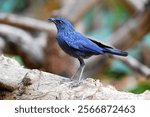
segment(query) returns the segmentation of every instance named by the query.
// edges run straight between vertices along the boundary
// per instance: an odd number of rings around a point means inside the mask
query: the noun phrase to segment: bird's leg
[[[78,80],[80,82],[82,78],[83,71],[85,67],[85,63],[84,63],[83,59],[79,58],[78,60],[79,60],[80,63],[80,66],[77,71],[75,72],[75,74],[71,77],[71,80],[77,79],[77,77],[78,77]],[[77,75],[79,75],[77,76]],[[79,77],[78,76],[79,76]]]
[[[79,77],[79,80],[77,81],[81,82],[82,78],[82,76],[85,66],[84,60],[80,58],[78,59],[80,63],[80,67],[79,67],[81,70]]]
[[[76,75],[77,75],[81,68],[79,67],[75,73],[71,78],[71,80],[72,80],[76,79]]]

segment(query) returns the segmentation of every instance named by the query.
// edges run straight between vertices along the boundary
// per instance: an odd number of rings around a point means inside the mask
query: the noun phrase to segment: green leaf
[[[142,82],[140,83],[135,87],[133,89],[127,90],[130,92],[137,94],[142,93],[146,90],[150,90],[150,83],[146,82]]]

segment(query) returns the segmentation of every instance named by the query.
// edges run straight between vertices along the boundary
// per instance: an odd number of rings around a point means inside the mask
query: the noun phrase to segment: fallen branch
[[[32,70],[26,69],[19,65],[15,60],[2,56],[0,56],[0,90],[4,92],[0,94],[0,98],[3,99],[38,99],[55,100],[68,99],[66,100],[73,99],[87,99],[91,100],[104,99],[150,99],[150,92],[148,91],[147,91],[142,94],[134,94],[126,92],[118,91],[113,87],[111,86],[105,86],[98,80],[96,80],[89,78],[83,81],[84,82],[78,85],[80,86],[73,87],[73,83],[75,83],[76,82],[71,82],[69,79],[65,78],[52,74],[36,70]]]
[[[34,38],[27,32],[21,29],[7,25],[3,24],[0,24],[0,29],[1,27],[0,34],[7,36],[10,36],[11,38],[7,38],[7,41],[11,42],[17,45],[19,48],[20,49],[26,54],[31,57],[31,59],[35,61],[37,63],[41,63],[43,60],[44,55],[43,50],[43,49],[40,44],[38,44]],[[15,38],[12,38],[13,36]]]
[[[22,28],[32,30],[39,30],[46,31],[50,31],[55,29],[54,25],[50,26],[46,18],[45,21],[39,20],[33,18],[25,17],[19,15],[4,13],[0,13],[0,23],[7,24]]]
[[[150,68],[149,68],[143,64],[139,62],[139,61],[134,58],[130,56],[129,56],[125,58],[117,56],[113,56],[113,58],[117,59],[125,63],[126,64],[132,69],[138,73],[143,74],[141,75],[148,77],[146,78],[150,78]]]

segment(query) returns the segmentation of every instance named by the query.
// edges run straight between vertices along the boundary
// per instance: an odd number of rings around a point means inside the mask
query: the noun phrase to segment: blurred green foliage
[[[130,16],[130,12],[128,10],[120,0],[106,0],[106,2],[108,2],[110,6],[102,6],[96,7],[90,11],[85,14],[84,20],[85,24],[86,34],[90,35],[90,36],[100,40],[105,40],[105,42],[112,33],[113,33],[116,28],[124,23]],[[94,21],[96,24],[96,29],[93,30],[92,26],[93,24]],[[100,27],[97,27],[98,26]]]
[[[133,73],[132,70],[133,69],[130,69],[127,65],[120,61],[114,60],[113,59],[111,66],[110,65],[111,69],[109,70],[119,72],[119,73],[123,73],[127,75],[131,75]]]
[[[24,65],[24,63],[21,56],[17,55],[6,55],[5,53],[5,56],[7,56],[16,60],[20,65]]]
[[[144,39],[143,44],[149,46],[150,44],[150,33],[148,34],[144,37]]]
[[[24,63],[21,57],[17,55],[14,57],[15,60],[19,62],[20,65],[24,65]]]
[[[148,82],[142,82],[140,83],[136,86],[130,90],[128,91],[136,94],[138,94],[142,93],[146,90],[150,90],[150,83]]]
[[[117,80],[122,78],[126,76],[127,74],[123,71],[119,70],[117,71],[112,69],[112,67],[108,67],[104,70],[104,74],[106,74],[108,78],[115,79]]]
[[[21,11],[25,8],[27,4],[27,0],[0,0],[0,11],[5,12],[11,13],[12,12]]]

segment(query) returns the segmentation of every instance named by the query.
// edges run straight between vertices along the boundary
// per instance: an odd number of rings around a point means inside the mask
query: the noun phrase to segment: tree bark
[[[18,99],[23,99],[27,100],[28,99],[32,100],[36,99],[47,100],[62,100],[64,99],[69,100],[73,99],[74,100],[79,100],[83,99],[87,100],[91,100],[112,99],[150,99],[150,92],[148,91],[143,92],[145,93],[139,94],[134,94],[126,92],[121,91],[117,91],[113,86],[104,86],[99,80],[95,80],[91,78],[88,78],[81,83],[79,85],[76,81],[71,81],[67,78],[44,72],[37,70],[33,70],[27,69],[22,66],[20,66],[18,62],[17,62],[13,59],[2,56],[0,56],[0,99],[11,99],[11,100],[15,99],[20,100]]]

